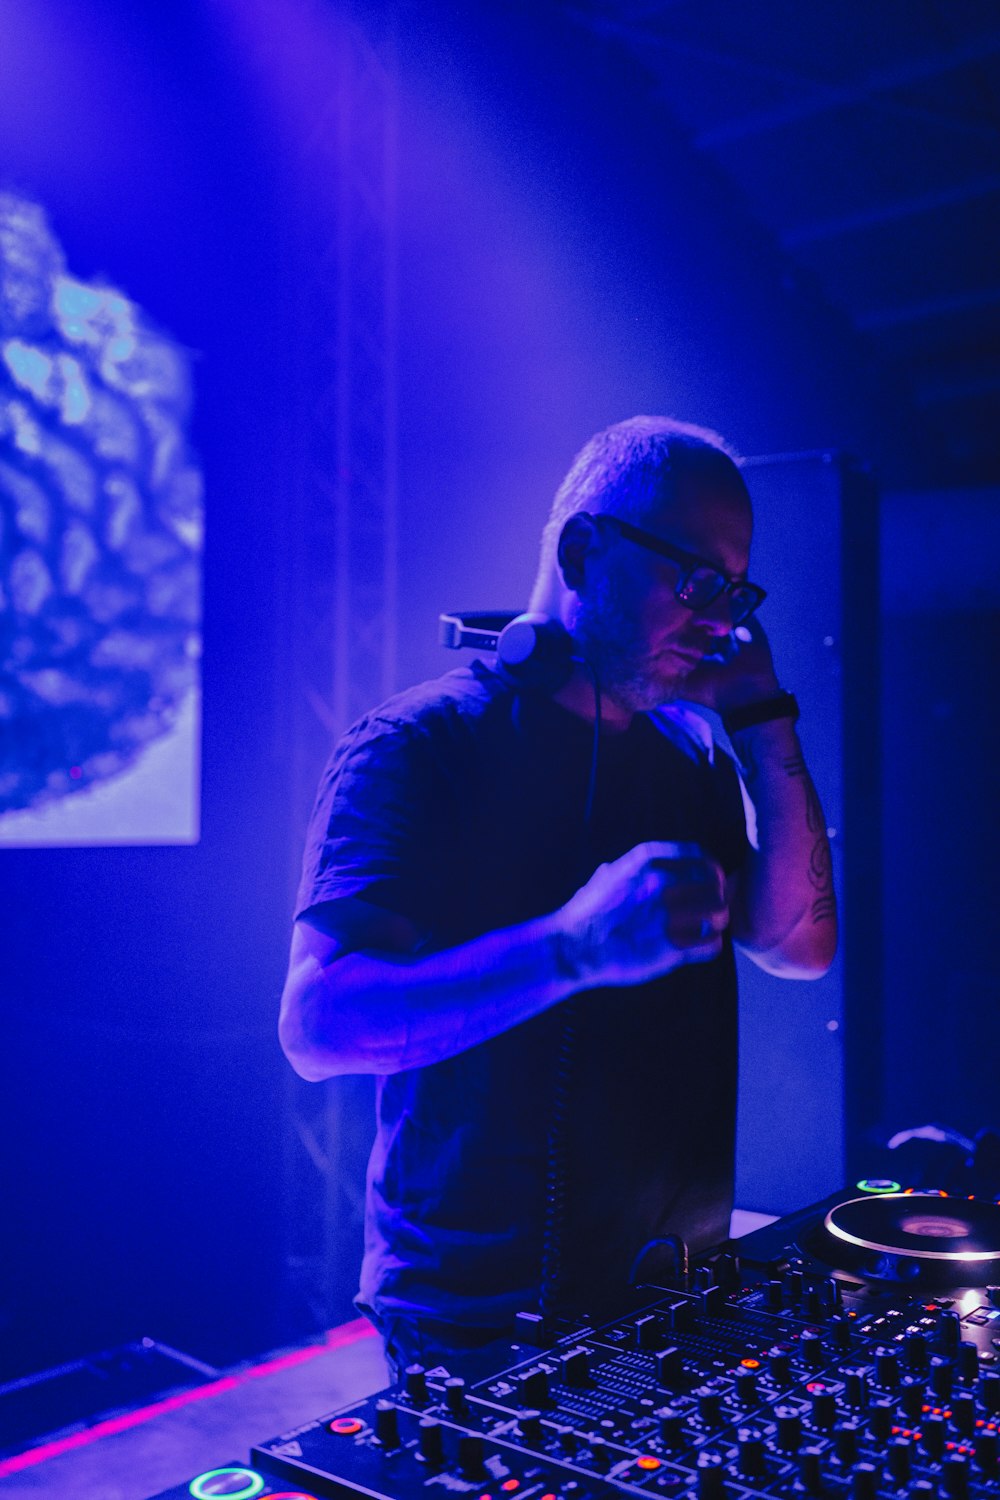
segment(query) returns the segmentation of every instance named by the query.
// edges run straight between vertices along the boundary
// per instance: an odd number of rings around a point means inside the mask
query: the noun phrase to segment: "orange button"
[[[637,1467],[647,1471],[654,1471],[661,1467],[661,1461],[653,1455],[642,1455],[637,1460]]]
[[[520,1481],[516,1478],[513,1477],[503,1481],[501,1488],[507,1492],[512,1492],[516,1490],[520,1487]]]
[[[752,1358],[744,1358],[740,1363],[742,1368],[752,1369],[756,1369],[760,1367],[760,1361]]]
[[[332,1420],[329,1425],[329,1430],[338,1435],[354,1435],[362,1430],[364,1423],[356,1417],[340,1417]]]

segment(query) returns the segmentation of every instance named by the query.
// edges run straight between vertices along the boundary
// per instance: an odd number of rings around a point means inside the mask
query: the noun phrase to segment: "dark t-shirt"
[[[307,846],[297,913],[349,895],[409,917],[424,935],[422,951],[443,949],[558,909],[598,866],[648,839],[697,842],[731,874],[746,856],[746,830],[739,784],[731,760],[699,742],[679,710],[636,716],[628,730],[601,736],[592,817],[585,821],[593,727],[541,695],[513,690],[499,675],[477,663],[397,696],[358,723],[337,747],[323,777]],[[620,1302],[637,1256],[651,1241],[679,1233],[694,1252],[727,1237],[732,1199],[736,1074],[736,982],[729,940],[718,960],[681,968],[647,985],[583,991],[575,1003],[575,1040],[566,1101],[567,1195],[561,1239],[566,1302],[594,1313]],[[381,1315],[398,1311],[500,1329],[517,1310],[537,1304],[541,1271],[548,1138],[565,1007],[558,1007],[442,1062],[378,1079],[378,1132],[370,1163],[361,1300]],[[644,1278],[656,1272],[656,1253],[641,1260]]]

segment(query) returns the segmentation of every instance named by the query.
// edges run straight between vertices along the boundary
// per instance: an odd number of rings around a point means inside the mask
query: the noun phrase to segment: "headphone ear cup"
[[[497,661],[502,672],[517,685],[551,693],[558,691],[571,677],[573,665],[572,638],[561,622],[541,613],[526,613],[518,616],[503,629],[497,643]]]

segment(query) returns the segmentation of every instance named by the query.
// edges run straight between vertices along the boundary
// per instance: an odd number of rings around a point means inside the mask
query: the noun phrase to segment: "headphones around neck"
[[[499,670],[517,685],[550,693],[556,692],[569,680],[573,667],[573,642],[569,633],[559,620],[537,612],[520,613],[475,611],[442,613],[439,617],[439,643],[451,649],[470,648],[496,653]]]

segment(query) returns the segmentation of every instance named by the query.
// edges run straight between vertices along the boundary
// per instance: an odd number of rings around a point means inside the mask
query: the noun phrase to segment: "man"
[[[399,696],[353,727],[335,753],[323,781],[309,841],[281,1016],[281,1041],[296,1070],[311,1080],[354,1071],[378,1074],[378,1133],[369,1168],[365,1259],[359,1303],[379,1323],[396,1364],[461,1360],[461,1350],[503,1334],[521,1307],[612,1313],[633,1278],[654,1279],[683,1244],[695,1253],[727,1237],[732,1198],[736,1071],[735,942],[772,974],[819,977],[832,962],[837,934],[824,820],[797,741],[794,698],[782,691],[759,624],[733,654],[733,628],[749,619],[764,593],[747,580],[752,516],[740,469],[713,433],[662,418],[634,418],[597,435],[584,448],[554,499],[531,608],[551,622],[540,635],[566,645],[560,670],[533,683],[479,662]],[[749,841],[736,769],[678,697],[719,710],[740,758],[756,824],[756,848]]]

